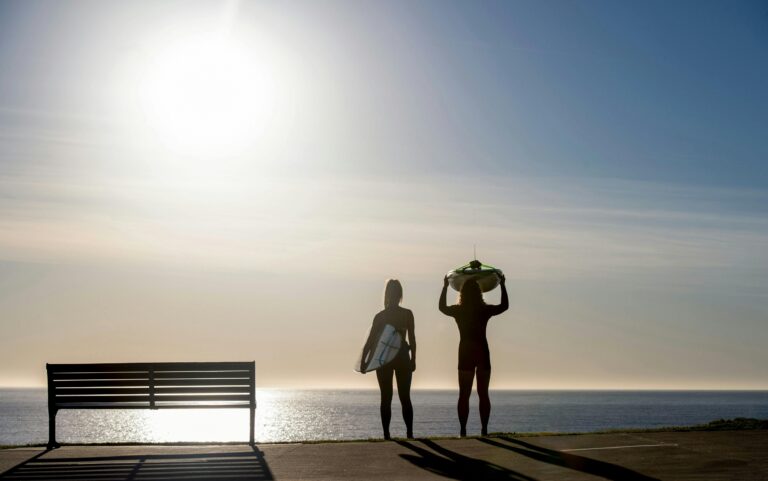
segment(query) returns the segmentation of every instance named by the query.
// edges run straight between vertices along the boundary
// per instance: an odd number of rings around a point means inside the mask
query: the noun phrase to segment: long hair
[[[473,279],[470,279],[463,283],[460,290],[458,304],[461,305],[477,306],[484,305],[484,302],[481,289],[477,281]]]
[[[399,280],[395,279],[390,279],[386,281],[384,293],[384,307],[386,308],[393,307],[399,305],[402,300],[403,295],[403,291],[402,286]]]

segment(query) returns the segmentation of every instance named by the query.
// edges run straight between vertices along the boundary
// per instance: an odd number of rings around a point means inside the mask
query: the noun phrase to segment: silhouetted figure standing
[[[385,439],[391,439],[389,430],[391,415],[391,403],[393,395],[393,373],[396,378],[398,393],[402,408],[403,417],[406,425],[408,438],[413,438],[413,409],[410,397],[410,389],[412,377],[412,373],[416,368],[416,346],[414,320],[413,312],[400,306],[403,293],[401,283],[397,280],[391,279],[386,282],[384,297],[384,309],[375,316],[369,337],[365,345],[362,358],[366,358],[368,353],[375,347],[374,343],[386,324],[390,325],[395,328],[402,338],[402,345],[394,360],[378,369],[376,372],[381,394],[380,410],[383,430]]]
[[[482,435],[488,435],[488,423],[491,407],[488,391],[491,371],[490,355],[486,335],[486,327],[490,318],[507,310],[509,305],[504,275],[499,282],[502,293],[500,305],[488,305],[484,302],[481,289],[476,281],[470,279],[461,286],[458,305],[447,306],[446,300],[448,283],[448,278],[444,277],[444,283],[439,302],[439,310],[445,315],[454,317],[460,332],[458,374],[460,391],[457,408],[461,429],[460,436],[466,436],[466,427],[469,411],[469,400],[475,375],[477,376],[477,389],[482,427]]]

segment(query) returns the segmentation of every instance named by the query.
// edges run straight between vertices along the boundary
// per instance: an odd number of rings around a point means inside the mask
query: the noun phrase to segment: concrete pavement
[[[302,444],[267,444],[252,448],[240,445],[180,446],[68,446],[47,452],[39,448],[0,449],[0,480],[179,480],[183,479],[256,481],[279,480],[429,480],[452,479],[493,480],[591,480],[600,479],[623,480],[768,480],[768,430],[748,431],[630,433],[464,439]]]

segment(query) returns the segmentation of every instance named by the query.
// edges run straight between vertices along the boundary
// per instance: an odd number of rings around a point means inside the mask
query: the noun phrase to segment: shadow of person
[[[270,481],[274,479],[261,451],[253,445],[252,452],[197,453],[189,454],[131,454],[112,456],[76,457],[58,457],[48,458],[42,457],[48,450],[14,467],[0,475],[0,480],[52,480],[56,479],[79,480],[127,481],[173,479],[194,479],[200,481],[218,481],[222,479],[230,479],[240,481]]]
[[[413,442],[398,440],[397,443],[415,452],[418,456],[410,454],[400,454],[400,457],[420,468],[441,476],[459,480],[504,480],[537,481],[533,478],[492,463],[462,455],[447,449],[430,440],[418,440],[431,449],[426,449],[417,445]]]
[[[479,438],[478,441],[494,446],[512,451],[535,460],[568,468],[612,480],[623,481],[658,481],[658,479],[650,477],[621,466],[573,454],[541,447],[516,439],[508,437],[493,438]],[[516,446],[500,442],[495,439],[501,439]]]

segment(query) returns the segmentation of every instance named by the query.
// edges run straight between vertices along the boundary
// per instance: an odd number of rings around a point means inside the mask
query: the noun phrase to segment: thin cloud
[[[369,180],[346,181],[269,179],[258,190],[237,184],[172,184],[99,180],[73,182],[5,177],[0,182],[0,192],[5,198],[0,211],[0,254],[4,260],[41,262],[130,263],[193,265],[219,269],[297,270],[332,265],[332,274],[344,277],[365,277],[381,270],[384,263],[392,263],[409,275],[424,279],[448,268],[443,260],[470,253],[472,244],[479,244],[480,252],[515,267],[516,277],[558,279],[580,276],[683,276],[693,282],[701,270],[740,271],[768,270],[768,260],[762,248],[768,240],[766,220],[754,214],[693,212],[627,207],[608,195],[600,199],[602,208],[566,192],[548,200],[549,205],[532,206],[528,200],[501,194],[490,203],[481,198],[478,204],[444,197],[457,186],[451,182],[424,179],[422,184],[385,185]],[[556,184],[526,182],[526,193],[550,192]],[[503,181],[491,186],[483,182],[485,191],[505,191]],[[462,189],[480,188],[464,181]]]

